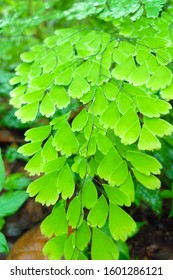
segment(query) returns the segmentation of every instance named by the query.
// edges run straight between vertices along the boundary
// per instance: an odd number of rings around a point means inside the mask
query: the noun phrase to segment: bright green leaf
[[[84,108],[74,119],[72,123],[72,131],[81,131],[85,126],[88,120],[88,114],[86,110]]]
[[[18,149],[18,152],[26,156],[30,156],[34,154],[38,151],[39,151],[42,143],[40,140],[39,142],[29,143],[25,144]]]
[[[111,102],[101,116],[100,120],[100,124],[104,126],[103,127],[107,129],[108,128],[109,128],[113,129],[116,125],[118,121],[120,118],[120,113],[119,113],[116,101],[112,102]]]
[[[147,16],[147,17],[151,18],[149,17],[158,17],[159,13],[161,10],[166,1],[164,0],[151,1],[149,0],[142,0],[142,1],[145,6],[145,8]]]
[[[69,223],[69,224],[72,228],[76,228],[79,224],[82,213],[81,210],[82,212],[81,202],[79,196],[77,196],[73,198],[74,199],[70,201],[67,212],[67,219]]]
[[[91,136],[93,128],[93,116],[90,114],[88,114],[88,121],[86,125],[85,126],[84,131],[84,135],[87,141],[88,140],[89,140]]]
[[[141,48],[141,46],[139,45],[136,51],[136,59],[137,63],[141,65],[144,64],[150,55],[150,52],[146,49]]]
[[[61,193],[63,199],[65,199],[70,198],[73,194],[75,189],[75,185],[72,172],[68,164],[66,164],[61,170],[58,176],[57,183],[57,188],[59,193]]]
[[[85,177],[87,168],[87,162],[85,157],[77,156],[74,159],[74,164],[72,166],[72,171],[79,174],[80,177],[83,178]]]
[[[55,204],[58,199],[59,195],[59,192],[56,185],[57,183],[57,172],[55,171],[52,172],[43,176],[39,178],[34,181],[28,186],[27,191],[31,197],[36,196],[36,198],[35,200],[42,204],[46,204],[46,206],[49,206]]]
[[[43,249],[43,254],[49,258],[47,259],[54,260],[60,260],[62,258],[64,251],[64,247],[66,239],[66,234],[64,234],[59,236],[58,236],[51,239],[46,243]]]
[[[26,90],[26,86],[22,85],[21,85],[17,87],[16,87],[11,91],[10,92],[10,96],[12,97],[19,96],[20,97],[24,94]]]
[[[38,108],[39,104],[37,100],[36,102],[28,104],[23,106],[18,110],[17,110],[15,114],[19,120],[20,118],[22,122],[26,122],[33,121],[36,117],[38,112]]]
[[[78,229],[76,230],[75,237],[76,244],[75,244],[77,248],[81,251],[83,251],[85,249],[89,242],[91,238],[91,232],[89,227],[86,221],[84,220]]]
[[[110,175],[108,179],[108,181],[110,185],[114,185],[119,186],[123,184],[126,179],[128,175],[128,167],[126,162],[125,161],[121,161],[121,163],[117,163],[116,166]]]
[[[75,247],[75,239],[74,241],[75,235],[72,233],[67,239],[65,243],[64,250],[64,256],[66,260],[70,260],[77,259],[79,254],[79,250]]]
[[[94,133],[92,133],[90,138],[89,142],[85,142],[81,147],[80,152],[81,155],[87,158],[87,157],[95,154],[96,150],[96,137]]]
[[[51,161],[57,159],[58,155],[58,154],[54,146],[53,145],[53,138],[51,135],[45,143],[41,151],[41,155],[44,161]]]
[[[149,73],[153,75],[154,74],[156,73],[156,70],[157,72],[160,66],[155,56],[153,55],[149,55],[146,62],[147,64]],[[149,79],[148,82],[150,81]]]
[[[103,232],[100,229],[94,228],[92,230],[92,239],[91,252],[92,260],[117,260],[119,256],[119,253],[117,247],[111,238],[109,237]]]
[[[122,92],[121,92],[118,97],[118,104],[117,104],[119,112],[123,115],[128,111],[130,107],[133,107],[133,100],[129,95],[129,94]]]
[[[173,81],[172,81],[169,86],[165,87],[167,88],[162,89],[160,93],[161,93],[161,96],[165,99],[169,101],[171,99],[173,99]]]
[[[115,100],[119,92],[118,88],[112,83],[110,82],[108,82],[104,84],[103,91],[105,95],[108,100],[113,101]]]
[[[41,89],[46,90],[50,85],[53,81],[54,77],[54,74],[52,73],[46,73],[48,74],[44,74],[38,77],[36,77],[31,80],[30,81],[30,87],[31,87],[36,90],[37,89]]]
[[[119,46],[118,44],[118,49],[127,56],[128,56],[128,57],[133,55],[135,52],[135,46],[132,44],[126,41],[122,41],[124,40],[120,41]]]
[[[63,234],[67,234],[68,230],[68,226],[66,216],[65,208],[63,204],[61,204],[61,205],[54,210],[53,210],[51,214],[48,215],[44,220],[41,225],[41,233],[45,235],[45,236],[49,238],[53,235],[58,236]]]
[[[70,102],[70,98],[66,90],[63,86],[56,86],[52,88],[50,92],[50,97],[52,98],[54,105],[56,105],[59,109],[66,108]]]
[[[131,203],[130,202],[129,196],[127,195],[119,189],[116,187],[115,187],[108,185],[103,184],[104,189],[108,197],[109,201],[113,203],[121,206],[125,205],[126,206],[130,206]]]
[[[35,154],[27,163],[25,167],[25,171],[26,169],[30,174],[30,176],[36,175],[40,175],[40,174],[43,170],[42,171],[43,159],[41,154],[41,150],[42,149],[38,150]]]
[[[91,67],[89,72],[87,76],[87,80],[91,83],[92,87],[94,85],[102,84],[100,82],[99,84],[100,69],[100,64],[98,62],[94,61],[92,61]]]
[[[34,128],[28,129],[25,134],[25,141],[31,141],[36,142],[45,140],[49,135],[51,130],[51,126],[49,125],[45,125],[43,126],[42,126]]]
[[[18,95],[12,98],[11,97],[10,104],[11,105],[15,108],[19,110],[17,111],[16,111],[15,115],[17,116],[16,113],[20,110],[18,108],[22,109],[20,108],[23,102],[22,101],[22,97],[21,99],[22,95],[22,92],[21,95]],[[22,120],[22,117],[17,117],[19,118]]]
[[[98,148],[101,152],[102,154],[106,155],[112,146],[112,142],[104,135],[100,133],[98,133],[97,138],[97,144]]]
[[[14,85],[20,83],[21,79],[21,77],[19,76],[15,76],[17,77],[12,77],[14,78],[10,79],[9,83],[12,85]]]
[[[48,92],[44,97],[40,105],[40,113],[44,116],[48,117],[52,116],[55,112],[55,108],[53,100],[50,94]]]
[[[161,165],[155,158],[149,155],[143,153],[130,150],[126,152],[126,159],[131,162],[131,163],[135,168],[136,169],[142,173],[147,174],[145,175],[150,175],[150,173],[156,174],[160,174],[160,170],[162,166]]]
[[[88,92],[90,90],[90,86],[86,80],[78,74],[76,72],[76,74],[72,82],[69,87],[68,91],[70,96],[73,98],[78,98],[79,100],[80,96],[81,98],[83,94]]]
[[[70,112],[67,113],[62,115],[54,118],[51,120],[50,125],[51,125],[55,126],[52,128],[55,130],[59,128],[67,122],[69,117],[70,117]]]
[[[73,77],[73,68],[71,67],[69,67],[63,71],[59,71],[61,72],[56,76],[55,81],[55,85],[62,85],[66,86],[69,85]]]
[[[91,66],[91,61],[88,60],[86,61],[80,65],[76,68],[76,72],[82,77],[86,78],[90,70]]]
[[[94,98],[93,102],[90,107],[90,113],[91,113],[97,116],[98,115],[102,115],[106,108],[107,108],[108,104],[107,100],[104,95],[103,92],[102,88],[98,87],[100,88],[97,88],[95,94],[94,93]]]
[[[101,228],[105,223],[107,219],[108,213],[108,205],[106,200],[104,196],[102,194],[94,206],[90,211],[87,217],[89,224],[95,227],[97,226]]]
[[[58,159],[51,160],[45,163],[44,163],[42,167],[44,173],[45,172],[47,174],[52,172],[53,171],[60,171],[64,165],[66,161],[66,157],[62,156],[60,157],[56,158]]]
[[[113,53],[113,59],[116,63],[120,64],[127,58],[126,54],[122,52],[119,48],[115,48],[114,52]]]
[[[149,81],[148,80],[150,76],[149,73],[148,68],[146,63],[145,63],[141,65],[133,72],[132,73],[129,77],[129,79],[130,83],[131,83],[136,86],[142,85],[147,83],[145,82]]]
[[[123,62],[116,66],[112,72],[112,76],[119,80],[127,80],[128,82],[128,79],[131,73],[132,73],[136,70],[136,66],[134,60],[132,56],[129,56],[128,58],[123,61]]]
[[[168,43],[166,39],[161,39],[163,38],[157,37],[155,35],[154,39],[154,41],[152,37],[148,37],[144,38],[144,42],[145,42],[147,47],[151,49],[159,49],[164,48],[166,47]],[[149,2],[149,0],[143,0],[143,2],[146,1],[144,2]],[[160,1],[164,1],[162,0],[157,0]]]
[[[44,73],[48,73],[52,72],[55,68],[57,64],[57,59],[55,53],[52,51],[47,51],[46,55],[44,57],[41,61],[41,63],[40,63]]]
[[[164,65],[166,65],[172,61],[171,55],[170,54],[167,49],[159,49],[155,52],[157,53],[156,58],[159,63],[159,64]]]
[[[171,109],[171,105],[167,102],[166,101],[155,98],[143,96],[137,96],[136,99],[136,104],[140,112],[144,115],[148,117],[159,117],[161,113],[162,114],[168,114],[170,109]]]
[[[31,80],[36,77],[39,77],[42,73],[43,70],[40,64],[39,58],[38,60],[35,60],[32,64],[30,68],[29,74],[28,76],[29,80]],[[42,91],[44,92],[43,89]]]
[[[164,89],[165,87],[170,85],[172,80],[172,74],[171,72],[166,66],[162,65],[162,67],[161,65],[149,80],[148,79],[147,86],[149,87],[154,91],[161,89]]]
[[[38,90],[36,91],[29,92],[27,93],[22,95],[21,97],[22,103],[32,103],[42,100],[44,93],[44,91],[42,90]]]
[[[161,145],[159,141],[155,135],[151,133],[145,125],[143,125],[141,133],[139,139],[138,144],[138,148],[141,150],[149,150],[160,149]]]
[[[109,180],[110,176],[114,170],[118,166],[122,163],[122,159],[115,148],[116,147],[112,147],[109,151],[105,156],[99,165],[98,168],[97,172],[100,177],[106,179],[104,180]]]
[[[129,145],[133,143],[138,139],[140,132],[141,129],[139,119],[137,114],[134,110],[133,108],[130,108],[120,119],[117,124],[114,130],[116,135],[120,137],[121,138],[121,142],[126,145]]]
[[[36,59],[37,53],[38,52],[28,51],[30,52],[26,52],[22,54],[20,55],[22,56],[20,56],[23,61],[26,62],[32,62]]]
[[[82,188],[82,206],[87,208],[88,209],[93,208],[97,201],[98,197],[98,193],[96,188],[93,182],[91,181],[87,181]]]
[[[133,172],[137,180],[143,185],[148,188],[153,190],[156,189],[160,188],[161,184],[160,180],[155,176],[151,174],[152,175],[146,175],[134,169],[133,168]]]
[[[134,201],[135,196],[134,183],[131,175],[130,172],[127,178],[123,184],[119,187],[119,191],[120,190],[126,194],[127,195],[128,195],[131,201],[131,202],[135,202]]]
[[[171,135],[173,131],[173,125],[162,119],[156,118],[149,118],[145,117],[144,119],[144,123],[146,127],[150,132],[151,130],[151,133],[160,137],[163,137],[165,135]]]
[[[128,237],[130,235],[134,232],[136,228],[136,224],[130,215],[129,215],[122,209],[118,206],[110,202],[109,219],[109,227],[112,237],[116,240],[120,240],[125,241]]]
[[[69,156],[77,152],[78,148],[78,142],[76,138],[71,129],[70,125],[67,123],[66,123],[60,127],[60,128],[56,133],[53,140],[53,144],[55,147],[57,151],[61,151],[62,154],[65,155]]]

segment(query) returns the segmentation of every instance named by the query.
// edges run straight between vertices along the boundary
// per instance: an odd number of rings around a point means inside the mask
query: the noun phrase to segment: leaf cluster
[[[90,1],[83,2],[79,1],[75,1],[75,2],[70,9],[64,12],[65,16],[70,20],[75,18],[76,19],[80,20],[90,16],[98,16],[100,19],[105,20],[110,20],[117,19],[122,17],[126,17],[130,15],[133,20],[139,19],[142,15],[146,15],[147,18],[154,18],[158,17],[159,13],[162,9],[164,4],[165,4],[166,0],[153,0],[155,1],[145,0],[140,1],[138,0],[129,0],[131,1],[124,0],[120,1],[116,0],[97,0],[99,1],[92,0],[88,0]]]
[[[2,230],[5,223],[5,218],[14,214],[21,207],[28,197],[28,195],[24,189],[27,187],[30,182],[30,179],[23,177],[23,174],[19,173],[15,173],[10,175],[6,177],[5,173],[5,169],[1,153],[1,149],[0,151],[0,252],[7,253],[9,252],[8,244],[4,235],[1,231]]]
[[[123,205],[129,207],[134,200],[135,195],[134,182],[137,181],[148,189],[153,190],[160,188],[160,180],[156,177],[160,173],[161,165],[157,159],[152,156],[153,150],[161,148],[160,138],[166,135],[172,135],[173,126],[162,117],[168,114],[172,107],[168,101],[172,98],[172,60],[173,56],[172,39],[170,31],[170,16],[166,14],[157,20],[142,18],[135,22],[132,28],[128,29],[129,19],[124,19],[114,23],[119,31],[112,34],[97,30],[70,28],[56,30],[54,35],[47,38],[43,44],[32,47],[30,51],[20,55],[23,62],[16,68],[16,76],[11,80],[11,84],[16,86],[11,92],[11,104],[17,109],[16,116],[23,122],[34,121],[38,114],[52,119],[47,124],[27,130],[25,136],[26,144],[19,148],[19,152],[26,156],[32,156],[24,168],[32,175],[42,175],[30,184],[27,190],[30,196],[35,196],[37,201],[48,206],[55,205],[52,212],[43,222],[41,227],[42,233],[51,238],[44,248],[44,254],[51,259],[59,259],[63,256],[67,259],[118,259],[119,253],[116,241],[124,241],[136,231],[136,224],[130,215],[124,210]],[[79,110],[73,116],[69,105],[75,101],[79,103]],[[56,111],[61,111],[65,108],[67,112],[55,118]],[[91,254],[86,253],[88,246],[91,246]],[[103,229],[107,225],[108,231]]]

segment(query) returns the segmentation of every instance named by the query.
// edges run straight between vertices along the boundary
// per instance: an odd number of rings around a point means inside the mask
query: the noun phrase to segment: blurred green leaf
[[[8,190],[20,190],[24,189],[31,183],[31,179],[26,177],[24,177],[22,173],[14,173],[16,174],[12,174],[8,175],[8,176],[5,180],[4,184],[4,188]]]
[[[2,157],[1,150],[0,148],[0,191],[1,191],[4,185],[5,175],[5,169]]]
[[[0,197],[0,217],[4,217],[9,216],[13,214],[21,207],[28,197],[28,194],[24,191],[20,190],[16,190],[18,191],[10,191],[3,193]]]
[[[5,157],[9,163],[12,163],[17,160],[21,160],[26,161],[27,159],[27,157],[17,152],[17,148],[14,146],[10,145],[9,147],[8,145],[5,155]]]
[[[3,233],[0,232],[0,253],[5,253],[5,254],[9,253],[9,249],[8,246],[7,241]]]

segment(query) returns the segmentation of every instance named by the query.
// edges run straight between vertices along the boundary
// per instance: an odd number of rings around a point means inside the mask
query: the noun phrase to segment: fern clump
[[[170,28],[172,21],[167,13],[157,19],[148,19],[143,17],[132,24],[131,19],[125,18],[113,22],[116,32],[110,34],[101,30],[69,28],[57,30],[54,35],[47,38],[42,45],[33,46],[30,51],[20,55],[23,62],[16,68],[16,76],[11,80],[11,84],[17,85],[11,93],[11,103],[17,110],[16,115],[22,122],[33,121],[38,114],[47,118],[47,124],[29,129],[25,135],[25,139],[28,143],[19,148],[19,152],[27,156],[32,156],[25,168],[31,175],[40,175],[40,177],[31,183],[27,190],[30,196],[35,196],[37,201],[48,206],[54,205],[52,212],[43,222],[41,226],[42,233],[50,238],[44,248],[44,254],[51,259],[59,259],[63,256],[67,259],[119,259],[119,253],[116,241],[124,241],[136,231],[136,224],[132,217],[124,210],[123,206],[129,207],[134,200],[135,194],[134,181],[138,181],[146,188],[154,190],[160,188],[160,180],[156,177],[160,173],[161,165],[152,155],[152,151],[161,148],[159,138],[173,133],[173,126],[163,118],[172,108],[168,101],[173,98],[172,62],[173,56],[172,38]],[[149,6],[151,1],[140,1],[144,4],[148,15],[154,16],[150,11]],[[78,105],[76,112],[71,112],[71,105],[74,101]],[[165,1],[160,1],[156,15]],[[133,2],[140,6],[137,1],[128,1],[128,5]],[[99,3],[105,4],[106,0]]]
[[[101,0],[97,1],[93,0],[91,0],[84,2],[80,2],[80,1],[72,5],[72,7],[68,10],[64,12],[65,16],[69,19],[83,19],[89,16],[93,15],[105,20],[110,20],[128,16],[129,14],[133,20],[140,18],[144,13],[149,18],[154,18],[158,17],[159,13],[162,9],[164,4],[165,4],[166,0],[156,0],[152,1],[148,0],[128,0],[130,1],[124,0],[119,1],[117,0]]]

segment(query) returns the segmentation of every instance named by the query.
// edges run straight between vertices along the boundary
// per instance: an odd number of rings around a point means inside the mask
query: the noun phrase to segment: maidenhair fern
[[[129,15],[131,15],[133,20],[138,18],[142,16],[142,14],[146,14],[146,16],[150,18],[154,18],[158,16],[160,11],[161,11],[164,4],[165,4],[166,0],[127,0],[120,0],[122,1],[116,0],[87,0],[89,1],[78,2],[72,5],[72,7],[68,10],[64,12],[65,16],[68,19],[83,19],[89,16],[96,15],[100,18],[105,20],[121,18],[121,17],[125,17]]]
[[[32,156],[25,168],[32,175],[41,175],[29,185],[28,192],[30,196],[35,196],[37,201],[44,205],[54,205],[52,212],[43,222],[41,226],[41,232],[50,239],[44,247],[44,254],[53,259],[118,259],[119,253],[116,241],[120,240],[124,241],[136,231],[136,224],[132,217],[124,210],[123,206],[129,207],[134,200],[135,194],[134,182],[138,181],[146,188],[154,190],[160,188],[160,182],[157,176],[160,172],[161,165],[152,155],[152,151],[161,147],[159,138],[173,133],[173,126],[163,118],[172,109],[168,101],[173,98],[172,61],[173,57],[172,34],[172,18],[165,13],[161,18],[155,19],[142,18],[130,25],[131,20],[127,18],[114,22],[116,32],[109,34],[101,30],[78,29],[72,28],[57,30],[54,35],[47,38],[42,45],[32,47],[30,51],[20,55],[23,62],[16,68],[16,76],[11,80],[11,84],[17,85],[11,93],[11,104],[18,109],[16,115],[22,122],[33,121],[38,114],[46,117],[47,123],[39,127],[35,127],[28,130],[25,135],[28,143],[19,148],[19,152],[27,156]],[[145,5],[147,13],[151,15],[149,7],[151,1],[140,1]],[[73,102],[79,104],[78,108],[74,113],[69,105]],[[157,14],[164,1],[157,1],[158,5]],[[139,5],[138,1],[125,1],[130,5],[135,2]],[[101,4],[107,1],[96,1]],[[87,1],[87,6],[92,1]]]

